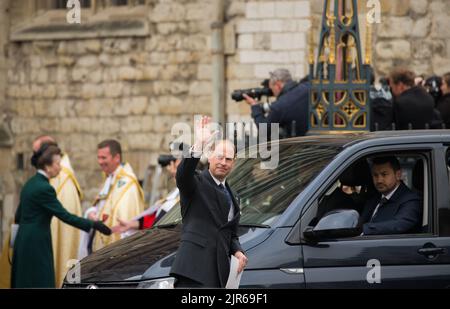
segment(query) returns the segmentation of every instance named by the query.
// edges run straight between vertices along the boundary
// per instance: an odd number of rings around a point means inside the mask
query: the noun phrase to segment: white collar
[[[208,169],[208,171],[215,182],[218,186],[221,184],[225,187],[225,185],[226,177],[223,182],[220,181],[212,175],[211,171]]]
[[[48,179],[49,179],[49,177],[47,173],[43,170],[42,169],[38,169],[37,172],[38,173],[44,176]]]
[[[383,193],[382,197],[387,198],[385,199],[390,200],[393,195],[399,187],[400,185],[400,184],[396,186],[389,194],[385,195]]]
[[[104,197],[108,195],[112,185],[113,185],[115,177],[116,174],[120,166],[116,168],[116,169],[113,173],[109,174],[105,180],[103,187],[98,195]]]
[[[114,178],[117,173],[119,169],[122,165],[123,164],[119,164],[119,165],[114,171],[114,172],[109,175],[106,176],[109,177]]]

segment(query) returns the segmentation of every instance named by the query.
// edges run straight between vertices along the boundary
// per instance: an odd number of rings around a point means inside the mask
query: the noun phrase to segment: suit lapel
[[[400,196],[402,196],[406,187],[406,186],[402,181],[396,191],[389,200],[390,201],[397,201]]]
[[[368,209],[367,214],[363,219],[363,223],[368,222],[370,221],[377,206],[381,198],[381,195],[380,195],[375,198],[372,199],[370,204],[369,205]]]
[[[240,216],[240,208],[238,200],[237,201],[235,193],[231,190],[231,189],[228,183],[226,181],[226,186],[231,195],[233,204],[234,206],[234,214],[233,221],[239,214]]]
[[[397,213],[397,209],[400,205],[396,202],[401,195],[402,197],[403,192],[406,186],[402,181],[399,186],[395,192],[391,197],[384,205],[380,206],[380,208],[377,212],[377,214],[379,214],[381,210],[389,206],[393,214]],[[374,210],[380,201],[382,195],[380,195],[377,199],[374,205],[372,205],[371,215],[369,219],[372,218]]]
[[[403,195],[406,188],[407,188],[405,184],[402,181],[399,186],[395,192],[385,205],[382,206],[385,207],[387,206],[392,208],[393,214],[397,213],[398,207],[399,207],[399,203],[397,203],[398,199]],[[395,206],[395,210],[393,209]]]

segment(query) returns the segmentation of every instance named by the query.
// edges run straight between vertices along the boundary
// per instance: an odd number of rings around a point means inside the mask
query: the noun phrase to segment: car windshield
[[[227,180],[234,193],[239,197],[241,212],[240,224],[254,226],[270,226],[284,211],[322,169],[340,152],[342,144],[338,143],[309,142],[283,143],[279,144],[279,164],[273,169],[261,169],[262,158],[251,158],[237,159],[234,169]],[[176,204],[156,225],[160,227],[167,225],[173,225],[181,222],[180,205]],[[252,150],[248,150],[250,155]]]

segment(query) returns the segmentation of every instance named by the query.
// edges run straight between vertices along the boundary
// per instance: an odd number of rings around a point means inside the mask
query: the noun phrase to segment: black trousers
[[[174,285],[175,288],[203,288],[204,286],[204,285],[196,281],[186,277],[182,276],[176,276],[175,282]]]

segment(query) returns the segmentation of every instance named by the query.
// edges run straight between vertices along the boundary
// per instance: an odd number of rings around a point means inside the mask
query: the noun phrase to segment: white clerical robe
[[[85,218],[90,211],[96,210],[99,219],[103,221],[110,228],[118,224],[117,218],[124,220],[130,220],[140,214],[144,208],[144,196],[143,191],[129,163],[119,166],[113,174],[108,176],[99,195],[94,202],[94,206],[87,210]],[[92,246],[93,251],[98,250],[120,239],[122,235],[118,234],[104,235],[100,233],[95,233]],[[79,255],[79,259],[87,255],[87,247],[89,236],[93,236],[85,233],[84,240],[80,246]]]
[[[53,249],[55,272],[55,277],[56,287],[60,287],[67,272],[69,267],[68,262],[77,258],[78,249],[80,238],[80,234],[79,230],[67,224],[56,218],[53,218],[51,224],[52,241]],[[76,178],[68,156],[64,154],[61,160],[61,171],[57,177],[51,179],[50,183],[54,188],[57,194],[58,199],[66,210],[74,215],[81,216],[82,212],[81,203],[82,193],[78,182]]]

